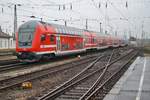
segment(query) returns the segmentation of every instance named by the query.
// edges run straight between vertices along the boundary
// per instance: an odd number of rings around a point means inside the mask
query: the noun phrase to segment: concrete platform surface
[[[104,99],[105,100],[150,100],[150,57],[138,57],[133,63],[130,67],[125,73],[122,77],[116,84],[109,93]]]

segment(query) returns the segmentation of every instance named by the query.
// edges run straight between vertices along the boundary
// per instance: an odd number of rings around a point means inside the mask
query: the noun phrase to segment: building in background
[[[14,42],[15,43],[12,36],[11,36],[7,34],[2,31],[2,30],[0,25],[0,49],[4,49],[15,48]]]

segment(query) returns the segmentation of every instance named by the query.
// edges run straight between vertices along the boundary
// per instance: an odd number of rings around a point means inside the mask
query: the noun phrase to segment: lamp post
[[[17,6],[21,6],[21,4],[15,4],[14,7],[14,33],[13,38],[15,41],[15,34],[17,31]]]
[[[88,19],[86,19],[86,30],[88,30]]]
[[[102,23],[100,21],[100,34],[102,32],[101,25]]]
[[[65,21],[65,26],[67,26],[67,21],[65,19],[64,23]]]

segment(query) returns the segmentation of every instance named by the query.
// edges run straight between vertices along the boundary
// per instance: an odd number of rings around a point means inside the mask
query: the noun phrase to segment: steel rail
[[[47,96],[51,96],[51,97],[59,92],[60,92],[65,88],[63,87],[67,88],[71,85],[69,84],[72,84],[74,80],[75,82],[76,78],[77,80],[79,76],[80,77],[82,75],[84,75],[82,74],[90,68],[94,66],[97,62],[98,61],[103,57],[105,56],[101,56],[99,57],[91,63],[84,69],[79,73],[67,81],[63,84],[58,87],[47,94],[43,96],[40,98],[38,99],[41,100],[45,100],[45,98],[49,97]]]
[[[20,68],[23,67],[19,65],[24,65],[26,64],[21,62],[17,62],[13,64],[11,64],[0,66],[0,72],[6,71],[12,69]]]
[[[85,98],[84,99],[85,100],[93,100],[96,95],[97,93],[98,95],[98,91],[103,88],[103,86],[109,82],[112,78],[116,76],[116,74],[118,74],[124,67],[125,66],[139,53],[137,52],[129,58],[129,60],[122,64],[119,70],[118,70],[112,75],[102,84],[96,89],[94,90],[96,91],[91,92],[90,95],[89,95]],[[80,99],[80,100],[84,100],[82,99]]]
[[[0,80],[0,83],[5,83],[6,80],[8,80],[6,81],[12,80],[16,78],[23,77],[27,77],[27,75],[40,73],[41,72],[43,71],[43,74],[39,74],[33,77],[31,77],[28,79],[24,79],[21,81],[15,82],[17,83],[12,83],[12,84],[1,87],[0,86],[0,91],[4,90],[17,85],[21,84],[23,82],[35,79],[46,76],[47,75],[58,72],[65,70],[66,70],[73,67],[77,67],[78,65],[86,63],[90,61],[90,60],[94,60],[96,58],[90,59],[89,59],[86,61],[83,60],[86,60],[88,58],[83,58],[85,59],[79,60],[85,62],[74,63],[72,62],[60,65],[53,66],[53,67],[41,70],[35,72],[22,75],[14,77],[2,80]],[[64,66],[69,64],[71,64],[71,67],[70,66],[66,68],[60,68],[60,66]],[[59,70],[55,70],[55,67],[56,68],[59,67]],[[87,57],[90,58],[95,57],[97,56],[90,56],[92,57]],[[53,69],[54,67],[54,70],[51,69]],[[50,70],[52,71],[47,71]]]
[[[16,59],[14,58],[12,59],[0,60],[0,66],[10,64],[8,63],[12,64],[18,62],[20,62]]]
[[[8,70],[11,70],[11,69],[17,69],[17,68],[26,68],[22,66],[19,66],[19,65],[33,64],[34,65],[35,63],[28,63],[26,62],[25,64],[24,62],[19,62],[19,61],[16,61],[17,59],[13,59],[15,62],[8,62],[7,64],[5,64],[6,62],[3,62],[4,61],[0,62],[0,72],[3,72]],[[85,55],[88,57],[92,54],[92,55],[95,55],[95,52],[92,52],[90,55]],[[47,63],[46,62],[43,62],[41,63],[41,62],[37,64],[45,64],[46,63],[46,64],[50,62],[47,62]],[[55,59],[56,61],[58,61],[58,59]],[[84,56],[85,54],[83,54]],[[61,59],[63,59],[62,57]],[[54,59],[52,60],[53,61]],[[96,55],[97,56],[97,55]],[[74,58],[74,57],[73,57]],[[10,64],[9,64],[10,63]]]
[[[82,78],[77,80],[77,81],[74,82],[72,81],[79,77],[76,76],[78,76],[82,73],[78,74],[70,80],[69,80],[62,85],[50,92],[38,99],[39,100],[47,100],[51,99],[52,100],[58,96],[64,91],[72,86],[73,86],[78,83],[84,80],[94,74],[100,71],[105,68],[105,66],[101,68],[96,70],[96,71],[93,72],[88,75],[86,75],[86,76]],[[114,63],[126,56],[131,53],[133,50],[131,52],[130,50],[128,54],[127,52],[127,54],[120,57],[115,60],[108,65],[109,66],[110,66]],[[91,67],[88,68],[88,66],[86,70],[88,69]],[[85,70],[82,71],[82,72],[83,73]],[[97,61],[93,62],[96,63],[96,62]]]
[[[91,92],[95,90],[95,89],[98,85],[104,76],[108,68],[114,53],[114,49],[107,63],[104,68],[103,72],[101,73],[96,81],[91,87],[79,100],[84,100]]]

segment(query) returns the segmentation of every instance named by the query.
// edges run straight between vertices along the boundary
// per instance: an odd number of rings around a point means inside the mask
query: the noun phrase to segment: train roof
[[[96,33],[94,34],[101,36],[106,34],[99,33],[101,32],[96,32],[88,30],[76,28],[75,27],[71,27],[63,25],[55,24],[45,22],[41,22],[39,23],[46,24],[47,24],[56,28],[56,33],[64,34],[68,34],[69,32],[69,34],[78,35],[84,35],[83,32]]]
[[[83,29],[73,28],[75,27],[70,27],[62,25],[49,23],[45,22],[41,22],[40,20],[40,23],[47,25],[49,25],[55,27],[56,31],[56,33],[61,34],[66,34],[70,33],[68,34],[79,35],[84,35],[82,33],[85,31]]]
[[[31,20],[31,21],[26,22],[19,27],[23,28],[27,28],[28,27],[35,28],[36,26],[39,22],[35,20]]]
[[[75,27],[71,27],[63,25],[49,23],[41,21],[34,20],[30,20],[32,21],[29,21],[25,23],[22,25],[20,26],[23,28],[27,26],[28,25],[31,27],[35,27],[36,24],[40,23],[44,25],[47,25],[55,27],[56,31],[56,33],[61,34],[65,34],[80,35],[84,35],[83,32],[87,32],[96,34],[97,35],[101,36],[106,35],[99,32],[96,32],[88,30],[76,28]]]

